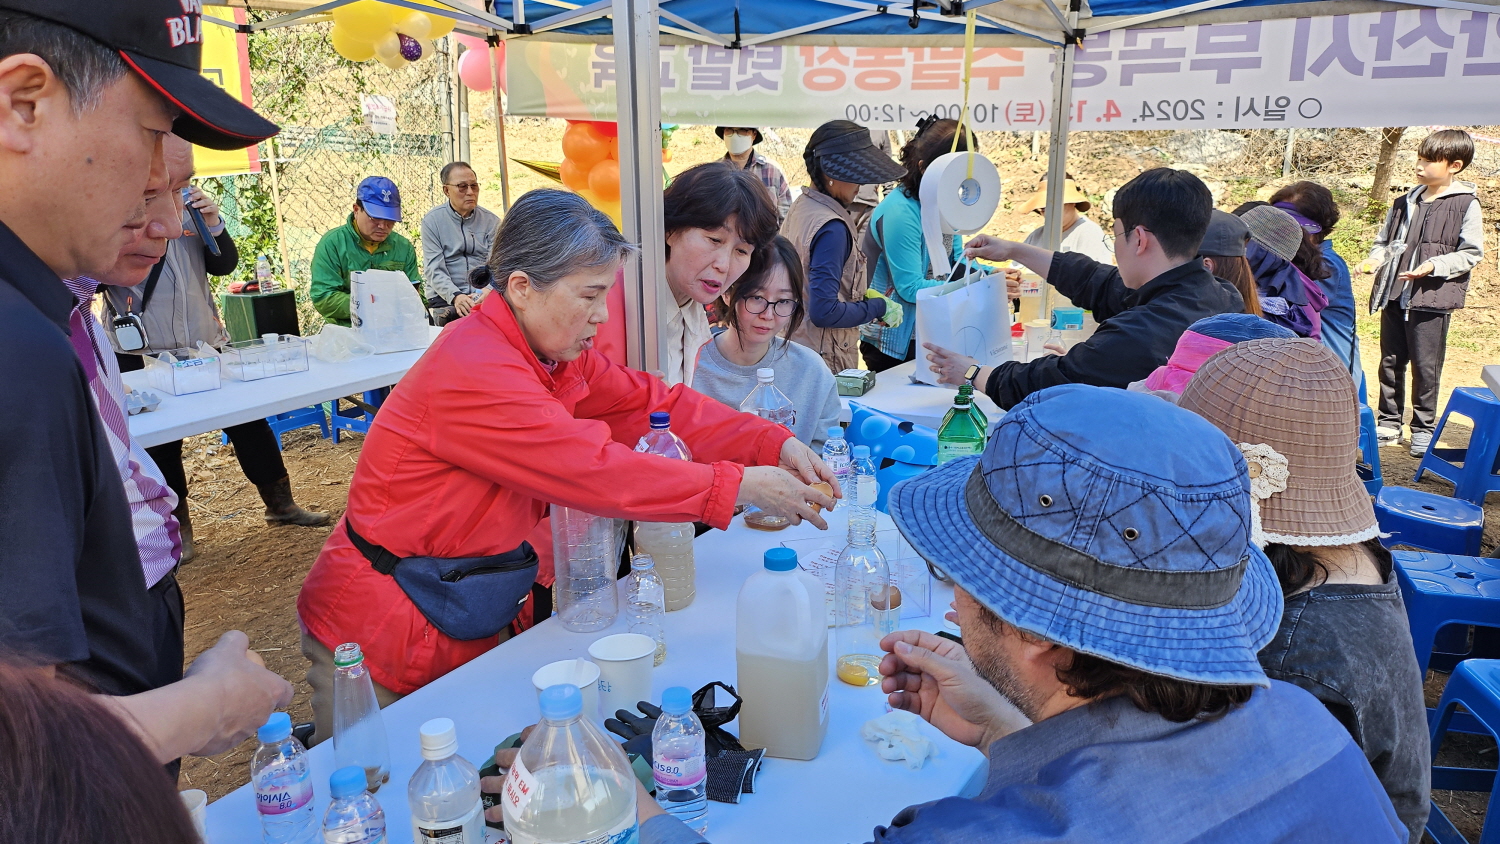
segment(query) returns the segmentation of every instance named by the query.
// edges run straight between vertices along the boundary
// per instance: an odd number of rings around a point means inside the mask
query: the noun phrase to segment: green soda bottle
[[[955,396],[953,405],[945,416],[937,435],[937,460],[939,465],[956,458],[981,454],[985,445],[985,432],[978,424],[972,412],[970,398],[960,393]]]
[[[988,421],[987,417],[978,405],[977,400],[974,399],[974,387],[970,384],[964,384],[959,387],[958,395],[969,398],[970,402],[970,412],[974,418],[981,432],[987,439],[988,425]]]

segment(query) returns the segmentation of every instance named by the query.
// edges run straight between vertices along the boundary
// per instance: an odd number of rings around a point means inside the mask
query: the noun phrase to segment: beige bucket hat
[[[1178,405],[1199,414],[1224,432],[1240,449],[1250,469],[1252,497],[1259,515],[1252,530],[1257,545],[1276,543],[1297,546],[1333,546],[1359,543],[1378,535],[1379,530],[1370,498],[1357,475],[1359,419],[1355,387],[1347,369],[1328,348],[1314,340],[1277,338],[1240,342],[1205,361],[1183,392]]]

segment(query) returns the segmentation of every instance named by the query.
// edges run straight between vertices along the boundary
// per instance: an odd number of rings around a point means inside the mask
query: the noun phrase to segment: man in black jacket
[[[967,244],[966,255],[992,261],[1015,260],[1037,273],[1077,306],[1092,311],[1100,326],[1093,336],[1063,354],[1049,355],[1030,362],[1007,362],[994,367],[978,367],[973,359],[924,342],[930,362],[944,384],[971,382],[1005,410],[1034,392],[1057,384],[1076,383],[1123,388],[1166,363],[1183,331],[1196,320],[1219,314],[1243,312],[1244,302],[1235,287],[1215,277],[1195,258],[1213,210],[1211,192],[1199,178],[1185,171],[1159,168],[1144,172],[1119,189],[1113,203],[1116,268],[1076,253],[1062,253],[982,235]]]

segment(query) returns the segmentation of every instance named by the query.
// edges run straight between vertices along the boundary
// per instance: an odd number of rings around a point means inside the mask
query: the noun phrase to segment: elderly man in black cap
[[[277,132],[275,127],[201,76],[200,7],[177,0],[0,0],[0,357],[12,363],[2,380],[6,399],[0,407],[0,582],[0,649],[106,695],[164,764],[186,753],[213,754],[234,746],[291,699],[291,686],[264,668],[243,634],[233,630],[197,659],[183,678],[179,627],[172,643],[168,615],[182,612],[177,589],[147,589],[122,480],[88,384],[101,362],[75,298],[61,279],[108,274],[148,224],[148,200],[171,202],[169,219],[181,218],[163,154],[167,134],[221,150],[248,146]]]
[[[848,210],[862,185],[888,183],[903,177],[906,169],[876,148],[867,129],[848,120],[834,120],[822,125],[812,134],[803,155],[811,184],[793,203],[780,231],[794,244],[805,269],[807,318],[789,339],[817,351],[834,373],[859,366],[859,326],[878,320],[888,327],[898,326],[904,314],[899,305],[869,287],[863,254],[856,242],[857,223]]]

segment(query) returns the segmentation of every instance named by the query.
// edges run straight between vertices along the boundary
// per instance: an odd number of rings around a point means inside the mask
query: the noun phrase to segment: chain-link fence
[[[352,210],[357,184],[368,175],[389,176],[400,189],[405,220],[396,230],[417,243],[421,216],[444,200],[437,173],[452,155],[453,95],[449,39],[439,39],[437,55],[393,71],[376,62],[352,63],[336,55],[328,41],[329,23],[287,27],[253,33],[248,38],[255,109],[282,127],[278,137],[260,145],[263,173],[208,180],[218,196],[242,257],[235,275],[217,282],[253,279],[256,255],[266,254],[280,277],[284,266],[298,295],[303,333],[315,333],[322,325],[307,296],[313,250],[324,233],[344,223]],[[366,122],[364,105],[366,96],[383,96],[395,104],[397,133],[377,135]]]

